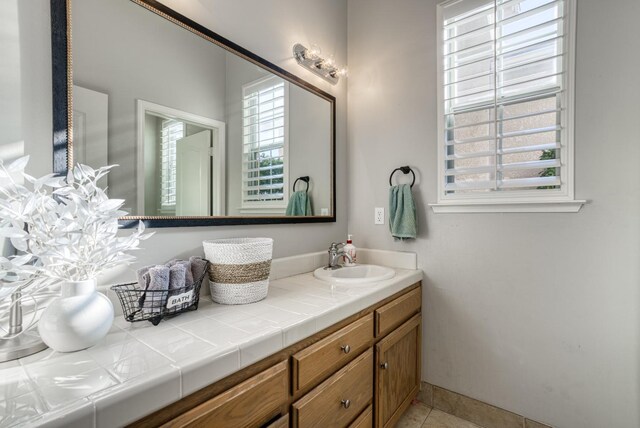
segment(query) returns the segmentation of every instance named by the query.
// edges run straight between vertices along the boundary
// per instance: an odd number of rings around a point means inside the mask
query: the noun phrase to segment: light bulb
[[[320,47],[316,44],[311,44],[310,48],[308,49],[307,50],[305,55],[308,59],[315,60],[319,58],[321,53],[321,51]]]
[[[346,77],[348,74],[348,69],[345,65],[345,67],[340,68],[337,73],[338,76],[342,77]]]
[[[334,55],[331,55],[329,56],[323,60],[323,66],[326,68],[334,68],[335,66],[335,60]]]

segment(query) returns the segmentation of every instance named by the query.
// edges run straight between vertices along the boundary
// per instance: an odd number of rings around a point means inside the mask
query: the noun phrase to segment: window
[[[457,211],[577,211],[582,204],[573,200],[572,84],[573,80],[573,21],[570,11],[573,0],[454,0],[438,5],[439,19],[439,177],[438,204],[433,205],[435,212]]]
[[[288,83],[278,77],[274,76],[243,86],[243,145],[242,168],[243,175],[242,190],[242,208],[274,213],[283,213],[288,201]]]
[[[171,211],[175,210],[176,202],[176,142],[184,137],[184,123],[172,119],[162,120],[161,143],[161,211]]]

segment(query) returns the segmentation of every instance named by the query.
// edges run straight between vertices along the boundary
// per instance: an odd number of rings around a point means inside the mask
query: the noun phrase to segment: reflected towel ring
[[[410,186],[411,188],[414,186],[416,178],[414,171],[408,166],[401,166],[401,167],[394,169],[389,178],[389,186],[393,186],[392,182],[392,178],[395,172],[400,171],[404,173],[404,174],[408,174],[410,171],[413,177],[413,178],[412,182]]]
[[[293,192],[297,191],[295,189],[295,188],[298,181],[300,180],[306,183],[307,186],[306,187],[305,192],[308,192],[309,188],[310,177],[308,176],[303,176],[296,179],[293,185]]]

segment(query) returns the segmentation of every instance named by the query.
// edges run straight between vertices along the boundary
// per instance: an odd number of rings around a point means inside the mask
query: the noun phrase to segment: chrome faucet
[[[352,257],[341,248],[346,244],[333,242],[330,247],[328,251],[329,255],[329,263],[324,269],[330,270],[329,269],[333,270],[338,269],[342,267],[339,263],[340,258],[343,257],[349,260],[350,263],[353,263]]]

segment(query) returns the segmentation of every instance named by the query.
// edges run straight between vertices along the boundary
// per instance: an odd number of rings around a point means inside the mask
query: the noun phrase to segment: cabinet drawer
[[[373,350],[369,349],[350,363],[292,405],[292,415],[293,427],[305,428],[310,427],[346,427],[371,403],[373,392]]]
[[[373,406],[369,405],[348,428],[372,428],[373,424],[373,412],[372,407]]]
[[[293,389],[294,393],[323,379],[343,366],[354,358],[361,352],[368,347],[373,339],[373,315],[369,314],[316,343],[293,355],[292,361],[293,369]]]
[[[285,361],[266,370],[208,401],[203,403],[164,425],[170,427],[205,427],[209,428],[237,426],[248,427],[258,427],[264,424],[280,413],[281,409],[285,406],[288,399],[288,369],[287,362]]]
[[[265,428],[289,428],[289,416],[290,415],[286,414],[275,421],[267,425]]]
[[[375,330],[376,337],[380,337],[388,333],[408,319],[413,315],[420,310],[421,304],[421,288],[419,287],[401,296],[387,304],[379,308],[375,312],[375,319],[376,323]]]

